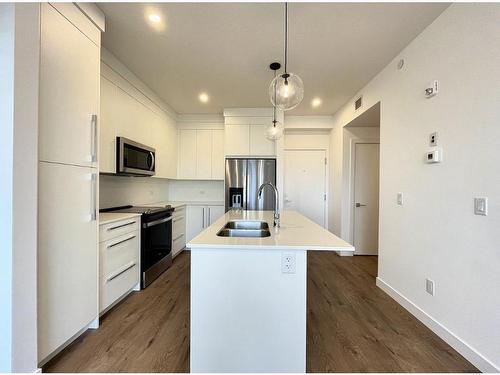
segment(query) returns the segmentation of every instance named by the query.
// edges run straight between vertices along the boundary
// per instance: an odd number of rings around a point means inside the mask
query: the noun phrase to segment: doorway
[[[355,255],[378,255],[379,208],[379,143],[370,143],[361,140],[353,142],[354,163],[353,184],[353,243],[355,247]]]
[[[284,209],[296,210],[321,226],[327,229],[327,189],[326,150],[312,149],[285,149],[284,166]]]

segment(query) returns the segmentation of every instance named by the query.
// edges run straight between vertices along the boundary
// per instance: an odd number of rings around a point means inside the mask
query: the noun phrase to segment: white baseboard
[[[337,255],[342,256],[352,256],[355,254],[351,251],[336,251]]]
[[[42,373],[42,369],[41,368],[37,368],[33,373]]]
[[[440,323],[395,289],[378,277],[375,284],[407,310],[431,330],[452,347],[482,372],[489,373],[495,373],[500,372],[500,368],[496,367],[493,363],[483,356],[471,346]]]

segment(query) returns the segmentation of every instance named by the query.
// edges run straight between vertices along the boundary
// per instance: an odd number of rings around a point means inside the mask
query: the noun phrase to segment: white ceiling
[[[268,88],[273,73],[267,68],[272,61],[283,61],[283,3],[99,3],[107,18],[102,44],[128,67],[178,113],[222,113],[222,108],[239,107],[269,107]],[[289,113],[296,115],[316,114],[332,114],[359,90],[450,4],[440,3],[290,3],[289,8],[289,70],[301,76],[306,87],[303,103]],[[154,29],[145,17],[151,12],[161,14],[164,22],[163,30]],[[314,110],[310,103],[314,97],[322,98],[322,105]],[[202,92],[209,93],[209,103],[201,103],[197,96]]]

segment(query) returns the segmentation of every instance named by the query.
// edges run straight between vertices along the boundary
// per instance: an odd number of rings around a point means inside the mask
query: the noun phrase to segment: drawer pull
[[[130,221],[132,222],[128,222],[114,227],[107,228],[107,231],[112,231],[126,226],[131,225],[136,223],[136,221]]]
[[[109,276],[106,281],[108,282],[111,281],[127,271],[136,265],[136,263],[135,262],[131,262],[126,266],[122,270],[118,272],[113,275]]]
[[[175,223],[179,221],[184,219],[184,216],[183,216],[173,219],[173,223]]]
[[[184,237],[184,233],[181,234],[172,240],[174,241],[174,242],[181,238],[183,235]]]
[[[134,235],[130,237],[120,241],[107,246],[108,249],[116,246],[123,243],[135,238],[137,236],[135,235]]]

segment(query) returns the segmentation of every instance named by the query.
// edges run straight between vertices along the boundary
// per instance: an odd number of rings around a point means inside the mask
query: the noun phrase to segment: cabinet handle
[[[205,207],[203,207],[202,222],[202,228],[205,228]]]
[[[184,233],[181,233],[180,235],[173,239],[173,242],[177,241],[179,239],[183,236],[184,236]]]
[[[91,143],[91,161],[93,162],[97,162],[97,137],[98,139],[97,132],[97,115],[94,113],[91,117],[92,136]]]
[[[116,246],[123,243],[133,239],[136,238],[136,235],[134,235],[130,237],[120,241],[107,246],[108,249]]]
[[[183,216],[173,219],[173,223],[175,223],[185,218],[183,217],[185,216]]]
[[[211,209],[212,208],[208,207],[208,211],[207,220],[208,226],[211,225]]]
[[[136,265],[136,263],[134,262],[130,262],[129,264],[125,266],[122,270],[118,272],[113,275],[109,276],[106,281],[108,282],[111,281],[119,276],[130,269]]]
[[[118,225],[114,227],[107,228],[107,231],[110,231],[118,229],[126,226],[131,225],[136,223],[136,221],[130,221],[132,222],[128,222],[123,224]]]
[[[91,221],[95,221],[97,217],[97,174],[92,172],[91,177]]]

